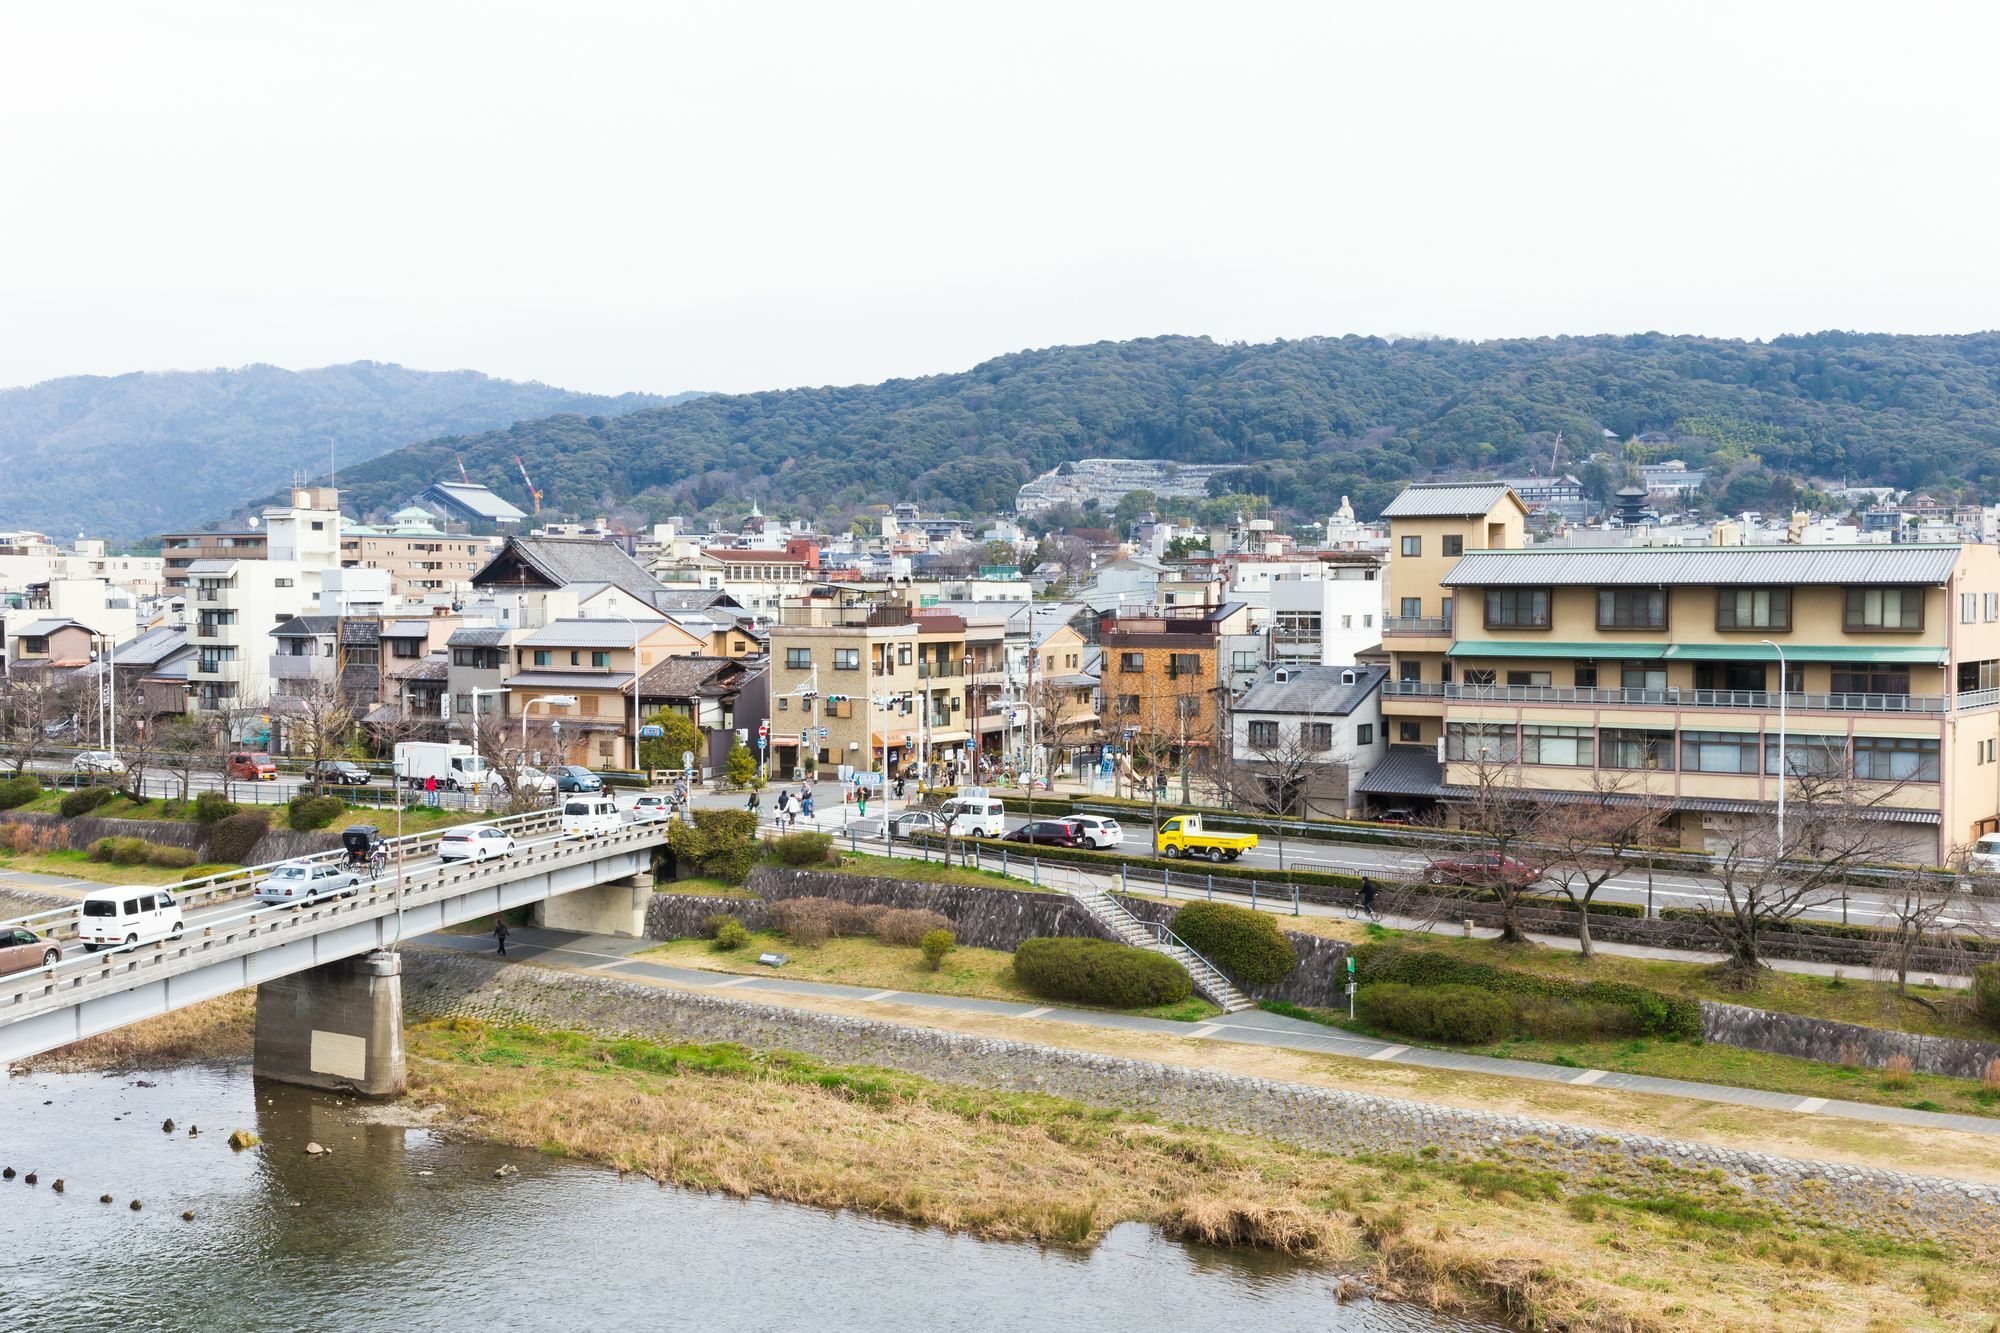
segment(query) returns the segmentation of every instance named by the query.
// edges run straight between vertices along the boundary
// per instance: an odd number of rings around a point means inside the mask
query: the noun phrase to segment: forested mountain
[[[1467,342],[1347,337],[1244,346],[1178,336],[1011,353],[962,373],[876,384],[713,396],[614,418],[563,416],[401,449],[343,474],[341,484],[366,509],[385,508],[453,468],[459,452],[481,478],[505,482],[518,452],[558,513],[589,514],[623,509],[652,517],[761,500],[766,509],[832,516],[877,501],[910,497],[939,512],[1006,509],[1022,481],[1065,460],[1102,455],[1250,464],[1229,481],[1305,516],[1322,515],[1345,493],[1369,516],[1410,479],[1547,469],[1560,431],[1564,470],[1585,470],[1589,453],[1642,432],[1665,431],[1689,466],[1714,465],[1732,489],[1719,499],[1756,506],[1790,474],[1928,487],[2000,490],[2000,334],[1929,337],[1825,333],[1760,343],[1657,335]]]
[[[330,443],[338,448],[333,464],[341,469],[439,434],[486,430],[559,412],[621,413],[674,400],[639,393],[610,398],[491,378],[472,371],[426,372],[389,364],[361,362],[298,372],[262,365],[207,371],[71,377],[0,392],[0,468],[10,494],[0,505],[0,527],[24,527],[67,541],[79,532],[127,539],[200,522],[239,508],[250,496],[328,471]]]

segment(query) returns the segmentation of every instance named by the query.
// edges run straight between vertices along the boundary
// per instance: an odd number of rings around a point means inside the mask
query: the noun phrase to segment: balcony
[[[1383,684],[1384,696],[1442,697],[1450,701],[1603,706],[1644,706],[1708,709],[1741,709],[1775,713],[1780,705],[1778,692],[1716,689],[1521,686],[1389,681]],[[1966,708],[2000,703],[2000,691],[1979,691],[1959,695],[1956,701],[1943,697],[1904,694],[1787,692],[1783,697],[1787,710],[1937,715],[1951,707]],[[1994,695],[1983,702],[1965,701]]]
[[[1450,623],[1445,617],[1416,617],[1388,616],[1383,618],[1383,633],[1388,634],[1429,635],[1444,635],[1450,633]]]
[[[937,679],[962,677],[966,674],[962,662],[948,662],[940,663],[921,658],[917,663],[919,679]]]

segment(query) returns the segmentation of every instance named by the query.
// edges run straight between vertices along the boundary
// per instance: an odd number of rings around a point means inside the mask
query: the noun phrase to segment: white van
[[[593,836],[620,828],[623,820],[616,804],[608,795],[594,794],[575,794],[566,798],[562,804],[561,835],[565,838]]]
[[[939,811],[954,836],[987,837],[1000,837],[1005,831],[1005,812],[1003,803],[999,798],[958,796],[941,804]]]
[[[78,930],[87,950],[179,937],[185,929],[180,906],[167,890],[126,886],[101,889],[88,893],[81,903]]]

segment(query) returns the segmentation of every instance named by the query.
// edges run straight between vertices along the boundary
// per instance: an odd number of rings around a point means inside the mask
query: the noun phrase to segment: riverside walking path
[[[797,980],[778,974],[736,974],[674,966],[636,956],[660,941],[577,934],[523,926],[510,932],[508,963],[560,968],[751,997],[757,993],[872,1003],[1073,1024],[1199,1040],[1208,1040],[1580,1087],[1671,1096],[1716,1103],[1910,1127],[1947,1129],[2000,1137],[2000,1118],[1933,1112],[1592,1069],[1579,1069],[1392,1043],[1254,1009],[1192,1023],[1125,1014],[975,997],[941,995]],[[441,933],[424,936],[416,943],[462,953],[491,954],[495,947],[487,937]]]

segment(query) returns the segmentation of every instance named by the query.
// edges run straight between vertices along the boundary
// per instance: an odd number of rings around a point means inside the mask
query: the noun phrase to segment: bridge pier
[[[638,938],[645,937],[647,907],[652,897],[654,880],[650,871],[641,871],[617,880],[548,897],[534,904],[534,923],[542,928],[588,934]]]
[[[407,1076],[402,1030],[401,956],[393,951],[379,950],[263,982],[258,988],[253,1068],[257,1076],[309,1087],[383,1098],[399,1096],[406,1090]]]

